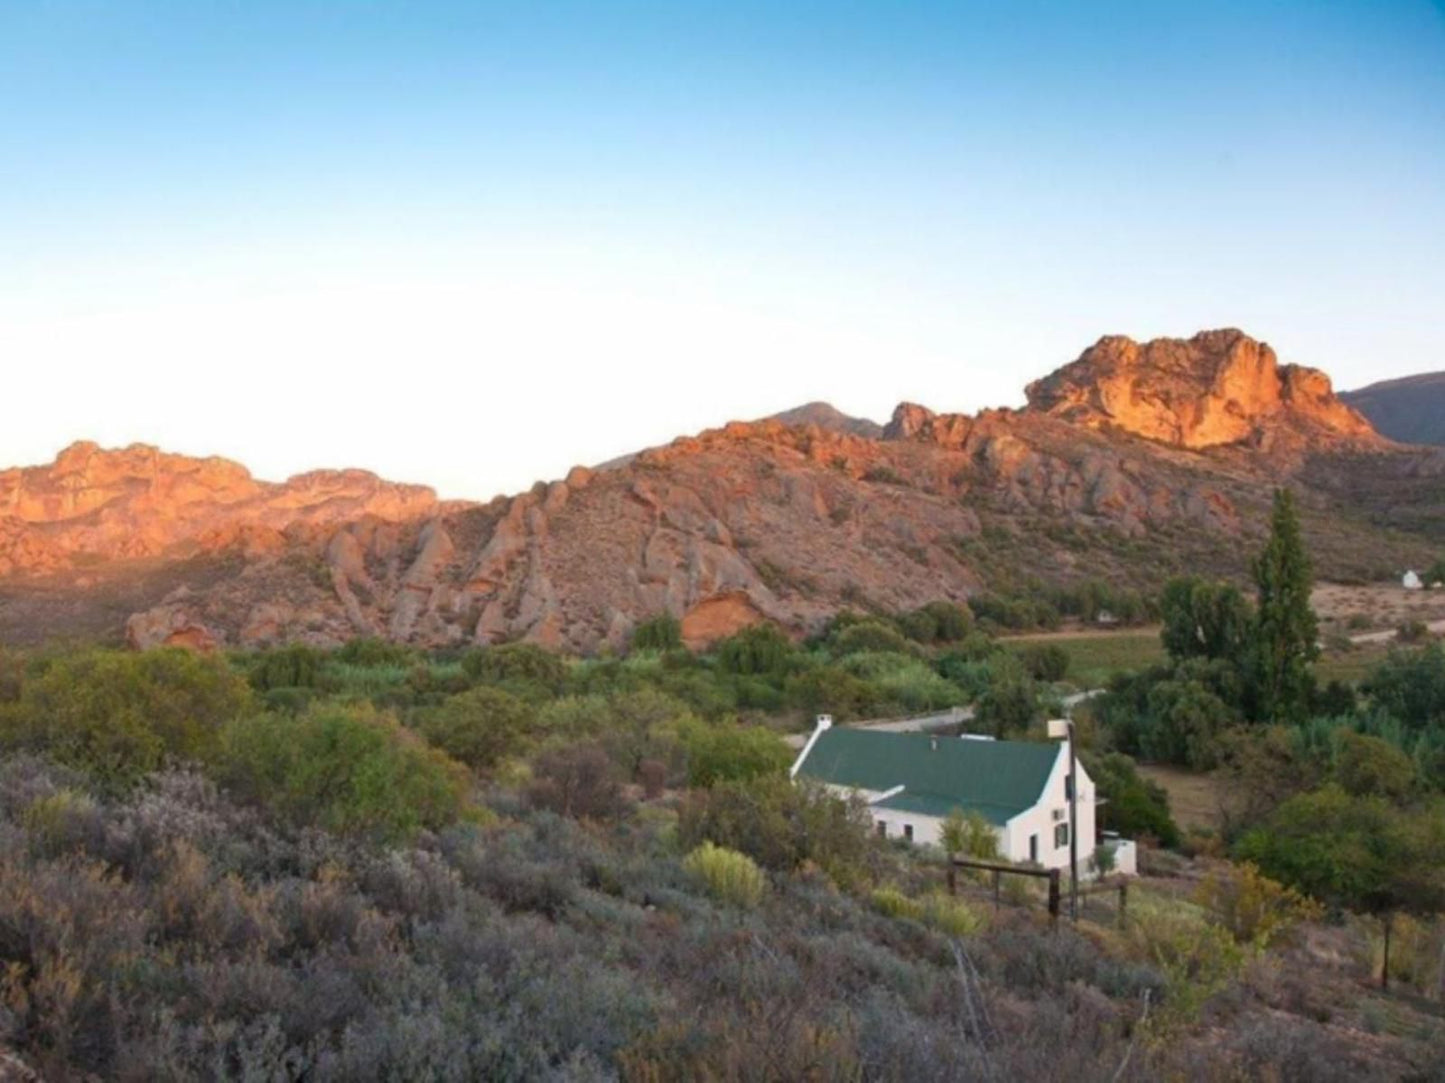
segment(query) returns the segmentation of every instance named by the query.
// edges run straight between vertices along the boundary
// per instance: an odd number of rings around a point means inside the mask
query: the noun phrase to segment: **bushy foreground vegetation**
[[[1157,844],[1125,917],[1095,911],[1077,928],[1051,928],[1028,883],[960,879],[960,895],[947,894],[942,852],[877,839],[861,806],[789,779],[780,729],[805,729],[816,710],[847,718],[976,705],[975,727],[1003,736],[1034,738],[1068,680],[1069,657],[1049,648],[1002,650],[968,609],[943,602],[900,616],[843,614],[803,645],[759,626],[694,655],[665,616],[640,626],[626,656],[570,660],[521,643],[436,655],[366,639],[329,653],[301,646],[224,657],[72,649],[0,656],[0,1041],[51,1078],[182,1079],[1354,1079],[1377,1074],[1439,1080],[1440,1020],[1357,991],[1389,958],[1398,984],[1426,997],[1442,991],[1445,944],[1435,872],[1445,860],[1436,729],[1445,724],[1445,663],[1437,649],[1392,657],[1358,689],[1320,691],[1295,666],[1312,648],[1297,611],[1267,605],[1300,589],[1287,545],[1273,555],[1257,608],[1218,584],[1173,585],[1160,602],[1170,663],[1118,681],[1080,728],[1107,825]],[[1139,774],[1132,755],[1233,771],[1248,795],[1212,840],[1180,836],[1162,791]],[[997,839],[979,819],[956,815],[945,825],[948,850],[994,859]],[[1186,866],[1171,847],[1215,853]]]

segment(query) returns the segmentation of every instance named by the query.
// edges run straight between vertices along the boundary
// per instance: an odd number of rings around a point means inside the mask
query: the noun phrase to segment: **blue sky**
[[[6,397],[26,405],[0,428],[0,463],[43,461],[75,437],[230,455],[269,477],[321,465],[356,465],[482,499],[675,435],[819,398],[879,418],[903,398],[957,411],[1020,402],[1022,384],[1072,358],[1101,334],[1186,335],[1203,327],[1239,326],[1348,386],[1445,365],[1445,13],[1434,3],[1114,4],[807,4],[76,3],[0,0],[0,353]]]

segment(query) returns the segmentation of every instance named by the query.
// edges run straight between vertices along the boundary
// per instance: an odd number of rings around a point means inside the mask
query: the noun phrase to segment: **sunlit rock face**
[[[882,430],[816,403],[764,421],[731,423],[481,504],[437,501],[432,491],[352,470],[315,472],[277,484],[259,481],[238,463],[170,454],[142,444],[114,451],[77,443],[44,466],[0,471],[0,641],[37,642],[54,635],[102,635],[137,647],[263,645],[298,641],[331,646],[357,636],[378,636],[432,647],[524,640],[581,652],[624,647],[638,623],[666,612],[678,619],[686,643],[700,647],[762,620],[803,635],[843,608],[890,613],[1000,590],[1006,576],[1073,582],[1096,577],[1135,587],[1153,585],[1182,549],[1225,574],[1280,483],[1299,485],[1322,570],[1336,553],[1387,561],[1390,540],[1367,522],[1342,522],[1336,492],[1355,508],[1377,493],[1398,509],[1436,483],[1441,468],[1425,450],[1388,443],[1336,398],[1322,373],[1278,364],[1272,349],[1237,331],[1213,331],[1185,340],[1102,339],[1076,361],[1030,387],[1028,408],[963,415],[902,403]],[[1428,555],[1400,549],[1402,567]]]
[[[1142,344],[1123,336],[1105,336],[1081,355],[1079,359],[1027,388],[1029,409],[1092,428],[1111,427],[1149,439],[1192,450],[1258,439],[1266,427],[1284,427],[1314,439],[1344,438],[1357,441],[1379,440],[1367,420],[1335,397],[1327,376],[1316,370],[1279,364],[1273,349],[1236,329],[1202,332],[1189,339],[1158,339]]]

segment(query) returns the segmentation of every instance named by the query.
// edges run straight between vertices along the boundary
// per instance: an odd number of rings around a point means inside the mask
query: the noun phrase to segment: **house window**
[[[1069,841],[1069,826],[1068,822],[1064,822],[1055,825],[1054,831],[1055,847],[1060,848],[1068,845]]]
[[[904,824],[903,826],[904,838],[911,843],[914,837],[913,825],[909,824]]]
[[[1065,798],[1067,799],[1072,796],[1072,794],[1074,787],[1074,776],[1071,774],[1066,775],[1064,780],[1065,786]]]
[[[887,822],[879,820],[876,825],[876,832],[879,837],[887,837]]]
[[[1039,837],[1036,833],[1029,836],[1029,862],[1037,865],[1039,857]]]

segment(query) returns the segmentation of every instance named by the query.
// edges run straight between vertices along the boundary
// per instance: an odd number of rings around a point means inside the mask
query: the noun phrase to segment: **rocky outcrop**
[[[242,465],[219,458],[196,458],[166,453],[145,444],[108,451],[91,442],[78,442],[63,450],[50,465],[0,471],[0,575],[44,574],[99,561],[234,550],[249,558],[280,552],[287,544],[281,533],[298,524],[321,525],[348,522],[367,515],[400,521],[436,514],[439,505],[431,488],[394,484],[360,470],[320,471],[299,475],[279,484],[257,481]]]
[[[1029,409],[1089,428],[1110,428],[1179,447],[1197,449],[1250,441],[1281,430],[1313,440],[1379,441],[1368,421],[1334,396],[1327,376],[1313,369],[1278,365],[1274,350],[1239,331],[1230,329],[1199,333],[1190,339],[1158,339],[1141,344],[1121,335],[1102,338],[1076,361],[1026,388]]]
[[[1300,487],[1320,565],[1328,569],[1332,550],[1381,560],[1380,535],[1330,504],[1335,493],[1380,492],[1400,506],[1420,487],[1438,486],[1440,464],[1379,439],[1333,396],[1322,374],[1277,364],[1272,351],[1237,332],[1209,332],[1186,342],[1104,339],[1070,366],[1030,388],[1030,407],[965,416],[902,403],[877,439],[817,410],[710,430],[483,505],[439,504],[429,490],[391,484],[359,471],[317,471],[278,485],[257,481],[237,464],[170,455],[141,446],[108,453],[88,443],[65,450],[51,466],[0,473],[0,641],[101,626],[108,612],[133,612],[123,631],[132,646],[333,643],[364,634],[435,646],[523,640],[580,652],[624,645],[638,621],[670,612],[695,647],[762,620],[802,633],[843,607],[896,611],[1035,578],[1053,582],[1103,578],[1145,587],[1173,569],[1242,568],[1245,532],[1264,520],[1272,488],[1286,480]],[[49,573],[30,593],[19,587],[37,572]]]

